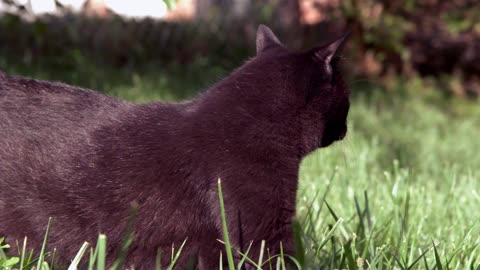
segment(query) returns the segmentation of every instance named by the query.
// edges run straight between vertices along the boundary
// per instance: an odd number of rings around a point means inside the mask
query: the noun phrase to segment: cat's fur
[[[118,252],[129,216],[131,203],[135,201],[139,206],[135,224],[135,239],[126,258],[128,265],[135,265],[137,269],[153,269],[158,247],[162,252],[163,264],[169,263],[171,245],[178,247],[188,237],[179,265],[183,267],[188,256],[197,256],[199,269],[216,269],[223,246],[217,239],[222,239],[217,180],[221,178],[231,241],[235,247],[245,249],[252,240],[252,258],[258,255],[260,241],[264,239],[272,254],[278,252],[280,241],[286,253],[294,253],[291,224],[294,215],[299,167],[302,158],[317,148],[327,146],[345,136],[347,115],[349,107],[349,93],[336,66],[336,52],[344,37],[329,44],[301,53],[287,51],[267,27],[260,25],[257,36],[257,55],[230,75],[193,100],[180,103],[164,103],[134,104],[73,86],[0,74],[0,231],[14,247],[14,240],[28,236],[29,247],[39,249],[49,217],[53,218],[48,242],[50,250],[56,246],[58,262],[68,263],[84,241],[95,242],[99,232],[108,235],[110,259]]]

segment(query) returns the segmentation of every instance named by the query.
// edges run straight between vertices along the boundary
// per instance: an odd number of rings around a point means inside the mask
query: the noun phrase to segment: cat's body
[[[337,76],[338,95],[333,92],[335,87],[311,92],[310,87],[324,88],[325,80],[333,86],[328,54],[332,57],[341,40],[312,52],[314,56],[287,52],[266,27],[261,27],[257,39],[257,56],[210,89],[191,101],[180,103],[131,104],[91,91],[60,84],[15,77],[0,73],[0,235],[5,235],[11,241],[28,236],[30,245],[38,249],[41,244],[49,217],[53,218],[48,242],[50,248],[56,247],[59,261],[64,263],[73,258],[84,240],[94,244],[99,233],[105,233],[109,241],[109,251],[114,257],[124,236],[132,202],[138,203],[138,213],[135,222],[135,238],[127,257],[127,265],[135,265],[137,269],[153,269],[158,247],[162,253],[162,264],[169,264],[172,243],[177,248],[188,238],[178,266],[184,266],[188,257],[198,257],[198,269],[216,269],[223,246],[217,240],[222,238],[217,182],[221,178],[231,241],[236,247],[245,249],[253,239],[252,259],[258,255],[260,241],[265,240],[273,255],[278,252],[281,241],[286,253],[294,253],[290,224],[294,215],[299,166],[302,158],[313,150],[343,138],[346,131],[345,121],[348,110],[348,91]],[[313,60],[321,50],[329,52],[323,57],[328,66]]]

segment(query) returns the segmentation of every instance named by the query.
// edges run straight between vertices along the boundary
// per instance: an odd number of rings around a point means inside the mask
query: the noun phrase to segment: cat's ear
[[[271,29],[266,26],[262,24],[258,27],[256,38],[256,48],[257,54],[264,51],[270,47],[283,46],[281,42],[279,40],[271,30]]]
[[[336,54],[340,51],[350,34],[351,33],[347,32],[335,40],[331,42],[326,45],[316,48],[312,51],[314,61],[323,65],[324,65],[327,74],[331,74],[331,64],[332,60]]]

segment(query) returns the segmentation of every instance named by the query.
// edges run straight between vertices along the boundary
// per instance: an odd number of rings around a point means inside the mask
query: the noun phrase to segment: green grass
[[[301,254],[296,256],[295,263],[306,269],[480,269],[480,213],[477,209],[480,202],[480,110],[478,102],[444,98],[419,80],[398,81],[395,94],[382,94],[379,88],[371,85],[352,84],[354,94],[349,121],[349,133],[346,140],[331,147],[317,151],[304,160],[301,169],[296,232]],[[204,71],[206,64],[200,63],[186,71],[178,67],[164,71],[160,68],[134,73],[127,70],[113,71],[91,70],[92,77],[50,73],[46,72],[29,73],[18,68],[13,71],[37,77],[70,81],[87,87],[98,88],[107,93],[135,101],[145,101],[154,99],[173,100],[192,96],[194,89],[204,88],[225,72],[221,69]],[[100,235],[99,244],[91,243],[92,250],[80,250],[82,243],[78,243],[81,254],[86,253],[81,260],[91,261],[89,269],[104,269],[106,237]],[[284,261],[292,261],[286,254],[271,259],[264,249],[261,261],[275,269],[283,269]],[[28,251],[22,249],[21,263],[29,270],[34,264],[45,265],[28,256]],[[15,262],[7,258],[0,248],[0,265]],[[241,256],[243,263],[249,259]],[[50,252],[45,260],[49,261]],[[225,262],[230,258],[221,258]]]
[[[298,212],[300,218],[306,218],[303,228],[306,236],[307,256],[313,265],[323,264],[328,268],[340,268],[342,256],[335,256],[334,252],[344,253],[346,260],[353,260],[355,264],[369,265],[373,269],[425,269],[440,269],[440,263],[446,269],[466,269],[473,265],[477,268],[480,264],[480,250],[476,247],[480,243],[478,222],[480,214],[476,209],[479,202],[479,176],[480,160],[477,153],[480,149],[480,142],[476,137],[480,127],[478,110],[460,115],[452,115],[425,101],[411,97],[383,104],[383,100],[366,101],[360,98],[356,101],[351,113],[350,132],[347,141],[334,147],[316,152],[305,160],[302,167]],[[344,220],[337,227],[330,242],[318,250],[317,246],[328,234],[329,228],[339,219]],[[438,252],[438,261],[433,248],[433,244]],[[327,202],[331,209],[327,210],[323,202]]]

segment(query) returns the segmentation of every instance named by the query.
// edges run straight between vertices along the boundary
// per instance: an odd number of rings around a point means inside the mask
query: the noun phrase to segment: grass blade
[[[242,257],[237,266],[237,270],[242,270],[243,264],[244,264],[250,250],[252,246],[253,242],[250,242],[250,243],[245,253]]]
[[[24,266],[26,250],[27,242],[27,237],[24,237],[24,239],[22,247],[21,255],[20,260],[20,264],[19,269],[22,270],[23,270]]]
[[[408,191],[406,194],[404,209],[401,226],[401,232],[400,237],[398,242],[400,243],[402,238],[403,239],[406,238],[406,234],[408,229],[408,222],[410,199],[410,194]]]
[[[187,241],[187,239],[185,239],[181,245],[179,249],[175,254],[175,257],[174,255],[172,262],[171,260],[170,266],[166,269],[168,270],[172,270],[174,267],[176,263],[176,262],[180,256],[181,253]]]
[[[285,262],[285,258],[283,250],[283,245],[281,241],[280,243],[280,252],[281,266],[283,270],[286,270]]]
[[[269,248],[267,248],[267,250],[268,258],[266,262],[270,263],[269,264],[269,268],[270,270],[274,269],[271,267],[273,267],[272,263],[272,259]]]
[[[287,254],[285,254],[286,259],[287,258],[294,263],[298,270],[300,270],[304,269],[300,263],[297,259]]]
[[[223,195],[221,185],[221,180],[219,177],[218,182],[218,189],[220,206],[222,223],[223,231],[223,237],[224,239],[227,258],[228,263],[229,267],[229,270],[235,270],[235,268],[232,251],[229,237],[226,219],[225,208],[223,199]]]
[[[316,253],[317,255],[323,247],[327,244],[332,237],[335,232],[340,225],[341,224],[343,223],[343,219],[341,218],[342,219],[338,219],[336,223],[334,225],[329,231],[322,242],[318,247]]]
[[[223,263],[222,252],[220,252],[219,261],[219,270],[223,270]]]
[[[356,209],[359,222],[357,230],[357,235],[359,236],[363,236],[361,237],[366,238],[366,232],[364,222],[364,217],[363,212],[358,201],[357,196],[354,196],[354,200],[355,206]]]
[[[106,260],[106,254],[107,238],[104,234],[99,235],[99,236],[97,244],[98,248],[97,266],[97,270],[105,270]]]
[[[440,257],[437,250],[435,243],[432,240],[434,250],[436,265],[436,269],[441,270],[443,270],[443,268]]]
[[[425,257],[426,253],[430,250],[430,247],[429,247],[424,251],[422,252],[420,256],[407,267],[407,270],[413,269],[413,268],[417,262],[421,259]]]
[[[253,267],[258,269],[262,269],[260,265],[259,265],[254,261],[245,254],[247,253],[243,253],[240,249],[231,247],[243,258],[245,258],[245,262],[246,261]],[[223,244],[225,245],[226,244],[222,241],[220,240],[216,240]],[[268,262],[268,260],[264,262],[264,264]],[[268,252],[268,249],[267,250]]]
[[[355,260],[354,247],[352,247],[352,241],[348,241],[346,245],[345,246],[346,259],[348,267],[348,269],[357,269],[357,265]]]
[[[366,189],[364,192],[364,200],[365,204],[364,211],[364,216],[366,216],[368,228],[370,231],[372,228],[372,222],[370,210],[369,203],[368,193]]]
[[[423,256],[424,268],[426,270],[430,270],[429,264],[428,264],[426,256]]]
[[[47,225],[45,234],[40,253],[37,264],[37,268],[35,269],[42,270],[45,254],[46,247],[47,243],[48,237],[51,221],[51,217],[50,217]]]
[[[263,259],[264,252],[265,246],[265,240],[262,240],[261,242],[260,253],[259,257],[257,270],[262,270],[261,267]]]
[[[97,244],[95,248],[95,249],[90,248],[90,254],[89,259],[88,270],[93,270],[94,268],[95,263],[97,258],[99,248],[98,241],[97,239]]]
[[[56,248],[54,248],[52,253],[51,260],[51,265],[52,265],[51,269],[53,269],[54,265],[56,252]]]
[[[85,252],[88,248],[89,245],[88,242],[84,242],[81,247],[80,249],[74,258],[72,262],[68,268],[68,270],[76,270],[78,267],[78,265]]]
[[[324,202],[333,218],[334,218],[335,222],[337,222],[339,218],[338,217],[331,207],[330,206],[326,200]]]

